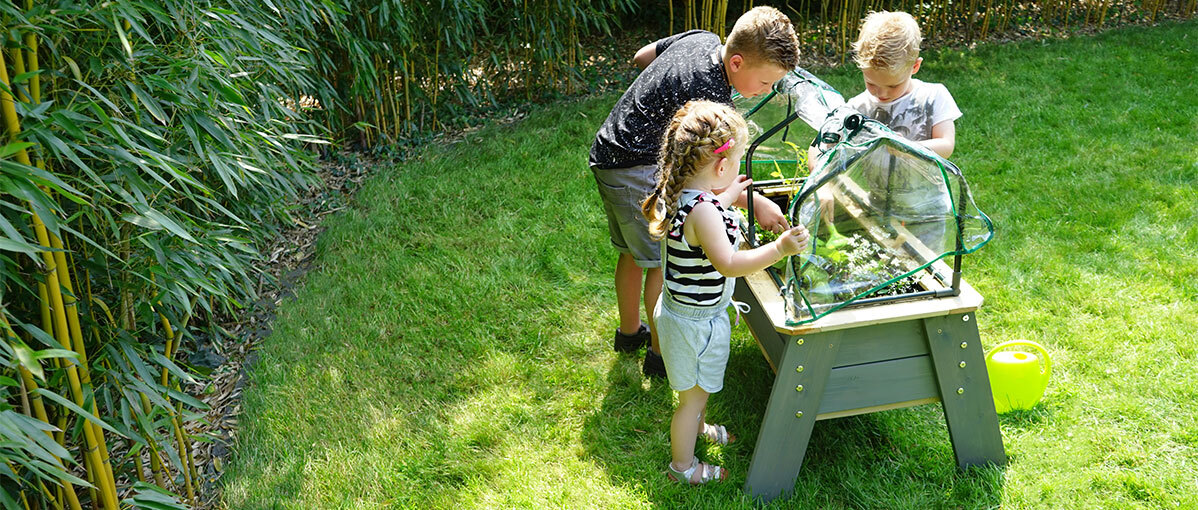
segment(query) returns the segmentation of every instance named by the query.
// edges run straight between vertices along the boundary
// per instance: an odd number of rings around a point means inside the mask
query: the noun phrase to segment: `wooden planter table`
[[[745,491],[766,501],[792,492],[816,421],[941,401],[958,467],[1005,463],[1005,456],[980,342],[975,313],[984,299],[963,280],[960,295],[840,309],[806,325],[786,326],[783,298],[774,280],[763,270],[737,280],[734,299],[751,305],[746,320],[768,363],[776,374],[747,476]],[[938,262],[936,268],[951,275],[951,269]]]

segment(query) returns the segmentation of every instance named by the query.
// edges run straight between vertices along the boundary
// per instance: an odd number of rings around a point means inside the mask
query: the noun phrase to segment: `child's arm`
[[[933,126],[931,133],[931,138],[920,142],[920,143],[934,151],[942,157],[948,159],[951,155],[955,147],[955,125],[953,120],[945,120]]]
[[[693,239],[702,248],[716,270],[727,277],[741,277],[769,266],[786,256],[799,253],[807,248],[808,234],[806,228],[801,225],[783,232],[777,240],[754,249],[735,251],[728,239],[723,217],[717,208],[712,204],[704,202],[695,206],[685,220],[684,229],[688,241]]]
[[[657,41],[648,44],[638,50],[633,58],[633,63],[637,66],[639,70],[644,70],[656,57],[656,49]]]
[[[754,213],[759,224],[765,229],[776,232],[790,227],[787,220],[780,207],[772,201],[759,194],[754,194]],[[747,195],[746,188],[753,182],[746,176],[741,175],[729,186],[717,194],[720,204],[732,205],[743,208],[747,207]]]

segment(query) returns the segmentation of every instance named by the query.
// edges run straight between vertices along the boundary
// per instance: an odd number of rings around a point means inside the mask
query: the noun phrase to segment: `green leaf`
[[[59,57],[68,63],[68,65],[71,70],[72,76],[77,80],[82,81],[82,76],[79,68],[77,64],[74,60],[67,56],[64,55]]]
[[[4,510],[24,510],[22,506],[17,503],[10,495],[8,491],[6,490],[0,492],[0,501],[3,505]],[[16,480],[19,477],[6,465],[0,463],[0,475],[4,475]]]
[[[133,56],[133,53],[131,44],[124,30],[120,21],[113,16],[113,23],[115,27],[122,46],[130,60]]]
[[[51,358],[60,358],[78,360],[79,355],[75,351],[63,349],[44,349],[46,350],[35,351],[34,354],[35,359],[39,360]]]
[[[151,96],[135,84],[127,81],[127,85],[132,91],[141,104],[159,121],[164,124],[168,124],[167,116],[160,105],[155,98]]]
[[[158,223],[174,234],[193,243],[197,242],[183,227],[167,216],[151,208],[146,208],[143,214],[150,219]]]
[[[23,367],[40,380],[45,380],[44,373],[39,362],[32,349],[19,340],[14,340],[10,338],[11,346],[15,353],[21,366]]]
[[[125,437],[107,423],[72,402],[57,394],[44,388],[40,388],[33,391],[35,393],[51,400],[65,407],[75,413],[100,427],[113,433],[121,437]]]
[[[28,142],[13,142],[15,143],[10,143],[0,148],[0,158],[8,158],[19,152],[35,145],[34,143]]]

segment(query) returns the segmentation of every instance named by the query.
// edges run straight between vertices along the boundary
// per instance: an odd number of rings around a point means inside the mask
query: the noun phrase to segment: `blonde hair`
[[[905,12],[894,12],[880,11],[870,13],[864,18],[858,39],[853,43],[854,61],[861,69],[876,69],[888,72],[895,72],[914,64],[919,57],[920,45],[922,37],[919,26],[911,15]]]
[[[677,213],[682,190],[691,177],[713,164],[721,157],[728,156],[735,148],[717,155],[713,152],[734,138],[733,147],[744,147],[748,142],[748,131],[746,123],[742,116],[729,106],[705,100],[695,100],[687,103],[674,115],[664,135],[658,161],[658,181],[654,191],[642,202],[642,212],[648,220],[650,236],[657,241],[665,236],[669,222]]]
[[[726,42],[725,55],[740,54],[750,60],[748,64],[770,63],[788,71],[798,66],[799,54],[797,37],[790,21],[782,12],[772,7],[760,6],[746,12],[738,18]]]

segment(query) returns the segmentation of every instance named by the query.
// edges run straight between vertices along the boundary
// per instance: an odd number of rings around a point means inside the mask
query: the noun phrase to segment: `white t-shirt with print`
[[[901,97],[887,103],[881,103],[866,90],[848,101],[849,105],[863,114],[888,126],[892,131],[912,141],[923,141],[932,138],[932,127],[941,122],[958,119],[963,115],[945,86],[938,83],[928,83],[912,78],[910,91]]]

